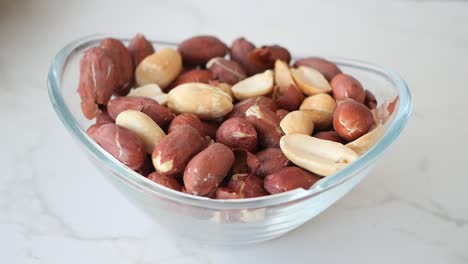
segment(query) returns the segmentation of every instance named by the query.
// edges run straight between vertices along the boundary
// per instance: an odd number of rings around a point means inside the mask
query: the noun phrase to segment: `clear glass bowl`
[[[79,77],[79,61],[85,49],[99,43],[106,35],[82,37],[72,42],[59,51],[52,63],[48,77],[49,94],[53,106],[58,116],[76,141],[80,144],[96,166],[126,197],[152,217],[155,221],[183,237],[203,243],[222,245],[244,244],[264,241],[278,237],[298,227],[323,211],[352,189],[368,174],[374,163],[398,137],[405,126],[411,110],[411,95],[405,83],[397,73],[385,68],[364,62],[339,58],[327,58],[337,64],[343,71],[356,77],[364,86],[375,94],[378,101],[391,100],[397,96],[401,98],[393,116],[385,125],[386,132],[382,139],[367,153],[341,171],[318,182],[309,190],[299,189],[280,194],[265,197],[236,200],[216,200],[188,195],[175,191],[154,183],[123,165],[114,158],[88,137],[85,131],[92,122],[86,119],[81,112],[79,96],[76,91]],[[173,47],[177,44],[160,41],[153,41],[155,48],[165,47]],[[128,38],[121,38],[123,42],[128,42]]]

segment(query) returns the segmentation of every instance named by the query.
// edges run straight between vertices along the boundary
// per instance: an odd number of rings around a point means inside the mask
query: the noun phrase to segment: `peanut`
[[[337,131],[323,131],[315,134],[313,136],[320,139],[333,141],[339,143],[343,144],[346,142],[335,132]]]
[[[134,68],[136,68],[143,59],[152,54],[155,52],[153,45],[146,39],[144,35],[140,34],[137,34],[130,42],[128,48],[132,57],[133,63]]]
[[[269,94],[273,91],[273,71],[267,69],[265,72],[257,74],[241,81],[232,86],[232,91],[235,97],[239,100],[246,99],[252,97],[256,97]]]
[[[215,80],[210,80],[209,79],[208,84],[219,89],[227,94],[233,99],[234,99],[234,96],[231,89],[233,87],[229,84],[225,83]]]
[[[122,42],[116,39],[111,38],[107,38],[100,42],[100,47],[104,49],[109,55],[114,62],[116,66],[119,73],[119,82],[115,91],[117,93],[120,95],[126,95],[131,88],[134,76],[133,65],[132,57],[128,49],[124,46]]]
[[[369,132],[353,141],[345,145],[360,155],[364,154],[366,152],[371,148],[381,139],[384,134],[384,128],[382,124],[379,124],[379,125]]]
[[[210,137],[212,139],[216,139],[216,135],[219,125],[218,123],[206,121],[202,121],[203,130],[205,135]]]
[[[299,166],[312,172],[322,176],[328,176],[333,174],[340,170],[358,158],[358,154],[349,148],[339,143],[320,139],[305,135],[297,134],[283,136],[280,143],[280,147],[284,154],[290,161]]]
[[[190,159],[204,148],[205,142],[196,130],[190,126],[182,126],[166,136],[159,143],[154,149],[152,155],[153,164],[157,172],[167,175],[171,175],[183,172]]]
[[[145,177],[146,177],[150,174],[155,171],[154,167],[152,163],[152,160],[150,155],[146,155],[144,162],[141,168],[135,171],[138,173]]]
[[[97,116],[100,112],[98,106],[107,104],[113,93],[117,88],[120,82],[119,72],[118,71],[115,64],[108,54],[102,48],[94,47],[86,51],[80,62],[80,77],[79,81],[78,92],[81,98],[81,109],[86,118],[91,119]]]
[[[284,61],[289,64],[291,56],[288,50],[278,45],[271,45],[269,46],[263,46],[254,50],[250,51],[247,57],[249,67],[247,69],[250,74],[255,74],[264,71],[273,67],[276,60],[280,60]]]
[[[279,125],[280,121],[276,113],[265,107],[261,107],[257,105],[253,105],[245,112],[246,118],[255,128],[257,132],[258,136],[258,144],[263,147],[279,147],[279,142],[283,133]]]
[[[264,190],[264,184],[263,180],[253,175],[243,174],[234,174],[231,178],[227,186],[229,188],[238,194],[242,198],[251,198],[264,196],[269,194]]]
[[[351,76],[346,74],[341,73],[337,75],[332,79],[330,83],[332,87],[333,91],[333,96],[336,100],[340,100],[348,98],[354,99],[356,101],[360,103],[364,103],[366,95],[365,91],[362,86],[360,82]]]
[[[367,133],[374,124],[374,119],[371,111],[364,105],[353,100],[349,99],[339,104],[334,113],[333,118],[333,125],[336,132],[343,138],[348,141],[352,141],[358,138]]]
[[[132,97],[144,97],[152,99],[162,105],[166,105],[167,103],[167,94],[165,94],[157,84],[148,84],[137,88],[130,91],[127,96]]]
[[[312,95],[320,93],[327,93],[332,91],[332,88],[326,78],[318,71],[312,68],[311,68],[305,66],[301,66],[296,69],[294,68],[290,70],[292,76],[293,76],[294,80],[299,88],[307,95]]]
[[[279,88],[281,93],[283,93],[291,86],[296,86],[289,69],[289,65],[285,63],[285,62],[281,60],[277,60],[275,63],[274,69],[274,73],[275,83]]]
[[[258,97],[257,97],[245,99],[241,101],[236,104],[231,112],[228,116],[228,118],[237,117],[245,117],[245,113],[251,106],[256,105],[263,108],[267,108],[272,111],[275,112],[278,108],[276,102],[272,99],[268,97],[262,96]]]
[[[234,191],[229,188],[225,187],[220,187],[216,190],[215,199],[238,199],[243,198],[238,193]]]
[[[230,51],[230,56],[232,60],[236,61],[243,66],[243,67],[248,74],[251,75],[254,73],[259,72],[257,68],[249,62],[249,58],[248,57],[250,52],[254,50],[256,48],[255,45],[250,42],[244,38],[238,38],[232,43]]]
[[[265,189],[271,194],[275,194],[292,190],[299,188],[308,189],[321,178],[318,175],[311,173],[297,167],[286,167],[280,169],[273,173],[265,177],[264,184]]]
[[[244,69],[242,67],[238,62],[225,59],[220,57],[217,57],[212,59],[207,63],[206,68],[210,70],[213,74],[216,79],[220,81],[228,84],[233,85],[246,78],[247,76]]]
[[[233,109],[232,99],[229,95],[210,85],[201,83],[187,83],[176,87],[169,92],[168,97],[168,107],[173,111],[179,113],[191,113],[204,120],[214,120],[226,115]]]
[[[302,110],[309,110],[316,113],[316,117],[314,120],[315,129],[319,130],[323,130],[331,127],[333,120],[333,114],[336,108],[336,103],[334,99],[328,94],[321,93],[311,96],[307,97],[302,103],[299,109]]]
[[[278,109],[276,112],[276,114],[279,118],[281,120],[290,112],[284,109]]]
[[[290,165],[290,161],[287,158],[279,148],[267,148],[255,154],[258,159],[260,164],[257,171],[256,170],[256,175],[262,178],[282,168]]]
[[[188,164],[185,170],[183,178],[187,191],[192,194],[202,196],[207,195],[216,190],[217,187],[226,176],[234,162],[234,154],[228,147],[220,143],[214,143],[193,157]]]
[[[281,93],[279,87],[276,91],[273,96],[276,97],[276,102],[279,107],[287,110],[290,111],[298,110],[304,98],[302,92],[298,90],[295,86],[290,86],[282,93]]]
[[[377,106],[377,100],[375,96],[371,91],[367,90],[365,90],[366,95],[365,98],[364,104],[371,110],[375,109]]]
[[[114,120],[111,118],[106,109],[102,110],[101,111],[96,118],[96,124],[114,123]]]
[[[87,132],[90,137],[96,141],[101,147],[118,160],[125,165],[134,170],[140,169],[144,163],[146,155],[141,139],[133,132],[125,128],[112,123],[100,124],[96,129],[88,130]]]
[[[208,70],[194,69],[185,72],[181,74],[172,82],[170,86],[173,88],[185,83],[190,83],[194,82],[201,83],[208,83],[209,81],[214,79],[213,73]]]
[[[161,128],[165,128],[171,122],[175,115],[169,111],[166,107],[160,105],[155,101],[149,98],[141,97],[117,97],[109,102],[107,108],[109,115],[115,120],[118,115],[123,111],[128,110],[136,110],[144,113],[156,122]]]
[[[327,80],[330,81],[334,78],[333,77],[342,72],[341,71],[334,63],[333,63],[329,61],[322,58],[314,57],[310,57],[308,58],[300,59],[295,62],[294,67],[306,66],[314,69],[322,73]]]
[[[152,83],[159,85],[164,90],[177,76],[181,72],[182,68],[182,57],[176,50],[168,48],[164,48],[144,58],[137,67],[135,71],[135,76],[137,84],[140,86]]]
[[[230,118],[221,124],[217,131],[216,136],[216,141],[224,144],[232,148],[241,148],[251,152],[255,151],[257,143],[257,133],[254,127],[248,121],[243,118]]]
[[[206,134],[204,130],[204,127],[202,123],[198,117],[192,114],[180,114],[173,119],[168,129],[168,133],[170,133],[182,126],[183,126],[187,125],[192,127],[200,134],[203,138]]]
[[[133,132],[142,140],[145,150],[148,154],[152,153],[154,148],[165,135],[164,131],[147,115],[139,111],[133,110],[125,110],[118,115],[116,119],[116,124],[123,127],[127,128]]]
[[[180,191],[183,189],[182,188],[179,182],[174,178],[170,176],[161,174],[157,172],[152,172],[154,173],[149,174],[147,178],[152,181],[159,184],[171,189],[178,191]]]
[[[234,157],[235,155],[235,160],[233,165],[232,172],[235,174],[255,174],[257,170],[260,166],[260,160],[253,154],[244,149],[233,149]]]
[[[337,105],[334,99],[329,94],[321,93],[305,98],[300,107],[300,110],[310,110],[326,112],[332,114],[333,114],[335,110]]]
[[[309,111],[304,111],[300,110],[298,111],[294,111],[287,114],[280,122],[280,126],[283,131],[285,135],[292,134],[300,134],[311,135],[314,130],[314,124],[315,116],[313,112]]]
[[[227,46],[221,41],[217,38],[212,36],[196,36],[181,42],[178,49],[182,56],[185,63],[191,65],[204,65],[211,59],[217,57],[224,57],[229,50]]]

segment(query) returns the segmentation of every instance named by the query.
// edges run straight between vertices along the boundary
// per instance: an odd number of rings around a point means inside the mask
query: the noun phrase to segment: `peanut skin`
[[[377,100],[373,93],[370,91],[365,89],[366,95],[364,103],[367,107],[371,110],[375,109],[377,106]]]
[[[132,57],[133,64],[134,68],[135,69],[142,60],[146,57],[154,53],[155,51],[153,45],[146,39],[144,35],[140,34],[137,34],[130,42],[128,49],[129,50]]]
[[[276,102],[279,108],[285,109],[289,111],[294,111],[299,109],[304,98],[303,94],[294,86],[289,86],[283,94],[277,96]],[[277,92],[280,89],[276,89]]]
[[[374,118],[371,111],[364,105],[353,100],[348,99],[338,105],[334,113],[333,118],[333,125],[335,130],[340,137],[348,141],[352,141],[362,136],[367,133],[374,124]]]
[[[146,155],[145,160],[141,168],[136,171],[137,172],[143,176],[146,177],[150,174],[155,171],[154,167],[152,163],[151,155]]]
[[[284,167],[288,166],[291,163],[279,148],[267,148],[257,153],[256,152],[256,156],[260,162],[260,167],[259,165],[257,172],[256,170],[256,175],[262,178]]]
[[[276,112],[276,114],[280,120],[281,121],[289,112],[288,110],[282,109],[278,109]]]
[[[113,123],[114,123],[114,120],[111,118],[106,109],[103,109],[98,115],[96,118],[96,124]]]
[[[81,98],[81,109],[86,118],[91,119],[97,116],[100,112],[98,106],[107,104],[116,88],[118,87],[120,80],[119,73],[116,68],[115,64],[105,50],[99,47],[93,47],[86,51],[80,62],[80,77],[78,89],[78,92]]]
[[[170,110],[156,102],[156,101],[149,98],[143,97],[118,97],[112,100],[108,104],[107,109],[110,116],[115,120],[118,115],[122,112],[126,110],[136,110],[142,112],[146,114],[162,128],[166,128],[175,116]]]
[[[157,172],[167,175],[171,175],[183,172],[187,164],[194,155],[201,151],[206,144],[197,131],[192,126],[182,126],[166,136],[159,143],[154,149],[152,155],[153,164]]]
[[[256,46],[244,38],[242,37],[237,39],[232,43],[230,51],[230,56],[232,60],[236,61],[240,64],[242,65],[246,72],[250,75],[251,75],[258,70],[252,67],[255,67],[250,64],[248,56],[251,51],[255,50]]]
[[[330,84],[333,90],[333,96],[337,101],[342,99],[350,98],[360,103],[364,103],[366,97],[366,93],[362,86],[360,82],[351,76],[343,73],[337,75],[331,80]]]
[[[264,181],[264,186],[267,192],[271,194],[275,194],[288,191],[299,188],[308,189],[316,182],[321,178],[317,175],[297,167],[285,167],[267,176]]]
[[[216,139],[216,135],[219,125],[218,123],[206,121],[202,121],[203,128],[204,132],[205,135],[210,137],[212,139]]]
[[[208,70],[194,69],[183,73],[178,76],[170,85],[171,89],[185,83],[193,82],[208,83],[209,81],[214,79],[214,77],[211,71]]]
[[[216,134],[216,141],[224,144],[232,148],[237,148],[246,149],[247,151],[254,152],[256,148],[257,142],[257,133],[255,129],[248,121],[243,118],[230,118],[221,124]]]
[[[233,152],[235,156],[235,160],[232,169],[233,174],[255,174],[260,165],[260,160],[253,154],[249,152],[244,149],[233,149]]]
[[[243,174],[235,174],[230,180],[227,186],[241,197],[244,198],[251,198],[264,196],[269,194],[264,190],[264,184],[263,180],[253,175]]]
[[[243,65],[248,73],[251,75],[265,71],[265,70],[273,68],[274,64],[276,60],[280,60],[286,62],[288,65],[291,59],[291,56],[288,50],[278,45],[271,45],[269,46],[264,46],[250,51],[247,57],[247,64]]]
[[[240,195],[234,191],[226,187],[220,187],[216,190],[215,199],[238,199],[242,198],[241,195]]]
[[[344,144],[346,142],[335,132],[337,131],[324,131],[316,133],[313,136],[317,138],[327,140],[336,142]]]
[[[198,117],[192,114],[180,114],[174,118],[170,124],[168,129],[168,133],[170,133],[174,131],[180,127],[186,125],[193,127],[200,135],[202,137],[206,136],[204,129],[204,127],[202,123]]]
[[[258,144],[263,147],[278,147],[280,139],[284,135],[279,125],[280,120],[276,114],[276,113],[267,108],[261,107],[255,105],[246,110],[246,118],[255,128],[257,132],[258,136]]]
[[[171,189],[178,191],[180,191],[183,189],[182,188],[179,182],[174,178],[170,176],[164,175],[157,172],[152,172],[154,173],[149,174],[147,178],[152,181]]]
[[[207,68],[212,72],[214,77],[221,82],[233,85],[242,80],[246,78],[247,76],[243,68],[238,62],[217,57],[211,60],[207,63]]]
[[[227,53],[229,49],[224,43],[217,38],[213,36],[196,36],[185,40],[180,44],[178,49],[182,56],[184,64],[193,65],[204,65],[211,59],[217,57],[224,57]]]
[[[296,68],[300,66],[305,66],[316,69],[318,71],[323,74],[325,78],[329,81],[331,81],[335,75],[342,73],[341,72],[341,70],[333,63],[329,61],[322,58],[316,57],[310,57],[308,58],[300,59],[295,62],[294,67]]]
[[[193,157],[188,164],[185,170],[183,178],[185,186],[188,192],[200,196],[204,196],[209,194],[215,190],[230,170],[234,162],[234,154],[230,148],[220,143],[214,143]]]
[[[116,66],[119,73],[120,80],[115,92],[121,95],[126,95],[130,91],[134,76],[134,70],[132,57],[129,51],[122,42],[116,39],[111,38],[107,38],[100,42],[100,47],[104,49],[109,55],[113,61]]]
[[[270,110],[275,112],[278,108],[278,107],[275,101],[271,98],[263,96],[258,97],[245,99],[241,101],[236,104],[231,112],[228,116],[228,118],[237,117],[241,117],[245,118],[245,113],[251,106],[256,105],[260,107],[264,107],[270,109]]]
[[[94,129],[88,129],[87,133],[92,139],[114,157],[125,165],[134,170],[140,169],[145,161],[146,155],[142,142],[138,136],[131,131],[127,129],[111,123],[108,123],[100,125]]]

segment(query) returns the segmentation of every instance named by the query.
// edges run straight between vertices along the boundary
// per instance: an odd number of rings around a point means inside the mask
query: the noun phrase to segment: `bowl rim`
[[[53,59],[48,75],[48,90],[51,103],[57,115],[74,139],[78,141],[93,158],[108,167],[117,179],[148,195],[164,198],[177,203],[199,207],[217,209],[249,209],[272,206],[310,198],[340,185],[367,168],[388,149],[401,133],[407,122],[411,112],[412,106],[411,94],[407,85],[398,73],[391,69],[366,62],[357,60],[334,57],[320,56],[339,65],[346,66],[368,71],[383,77],[397,87],[399,91],[399,103],[392,122],[381,140],[366,153],[337,173],[323,178],[308,190],[298,189],[278,194],[261,197],[229,200],[219,200],[185,194],[154,183],[124,165],[104,150],[89,137],[74,117],[64,100],[61,87],[63,68],[70,57],[80,48],[96,44],[105,38],[112,37],[125,41],[131,40],[125,37],[121,38],[107,34],[96,34],[82,37],[71,42],[61,49]],[[176,47],[176,42],[149,40],[155,45]]]

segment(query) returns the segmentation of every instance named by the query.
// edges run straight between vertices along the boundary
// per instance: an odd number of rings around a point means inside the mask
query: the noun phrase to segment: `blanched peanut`
[[[291,134],[301,134],[310,135],[313,133],[315,116],[312,111],[303,111],[299,110],[295,111],[289,113],[281,120],[280,125],[281,128],[286,135]]]
[[[164,131],[147,115],[139,111],[133,110],[125,110],[118,115],[116,119],[116,124],[120,126],[124,127],[134,132],[142,141],[144,145],[145,150],[148,154],[152,153],[154,148],[165,135]]]
[[[280,92],[283,93],[291,86],[296,86],[296,85],[293,79],[289,70],[289,65],[284,62],[285,61],[277,60],[275,63],[274,72],[275,84],[280,88]]]
[[[339,143],[320,139],[310,136],[298,134],[284,135],[280,142],[281,149],[287,158],[297,165],[319,175],[328,176],[337,172],[358,158],[358,154],[349,148]]]
[[[166,105],[167,103],[167,94],[162,91],[160,87],[156,84],[149,84],[130,90],[129,94],[126,96],[133,97],[143,97],[152,99],[162,105]]]
[[[381,139],[384,134],[384,128],[382,124],[379,124],[378,126],[366,134],[351,142],[345,145],[357,153],[361,155],[368,151],[371,148]]]
[[[304,93],[308,95],[312,95],[320,93],[327,93],[333,91],[329,83],[325,77],[318,71],[312,68],[310,68],[305,66],[301,66],[295,70],[294,68],[290,70],[293,77],[297,85],[302,91]]]
[[[246,99],[252,97],[256,97],[269,94],[273,91],[273,71],[267,69],[267,71],[255,75],[241,81],[232,86],[232,91],[235,97],[239,100]]]
[[[300,110],[308,110],[321,111],[333,114],[335,110],[337,105],[333,97],[328,94],[322,93],[305,98],[300,107]]]
[[[179,113],[190,113],[195,115],[201,119],[208,120],[213,120],[225,116],[233,109],[232,98],[227,94],[223,92],[219,89],[210,85],[201,83],[187,83],[180,85],[170,91],[168,95],[168,107],[173,111]]]
[[[163,89],[167,87],[177,76],[181,72],[182,68],[182,58],[180,54],[176,50],[169,48],[164,48],[144,58],[137,67],[135,72],[135,76],[137,84],[141,86],[152,83],[159,85]]]

